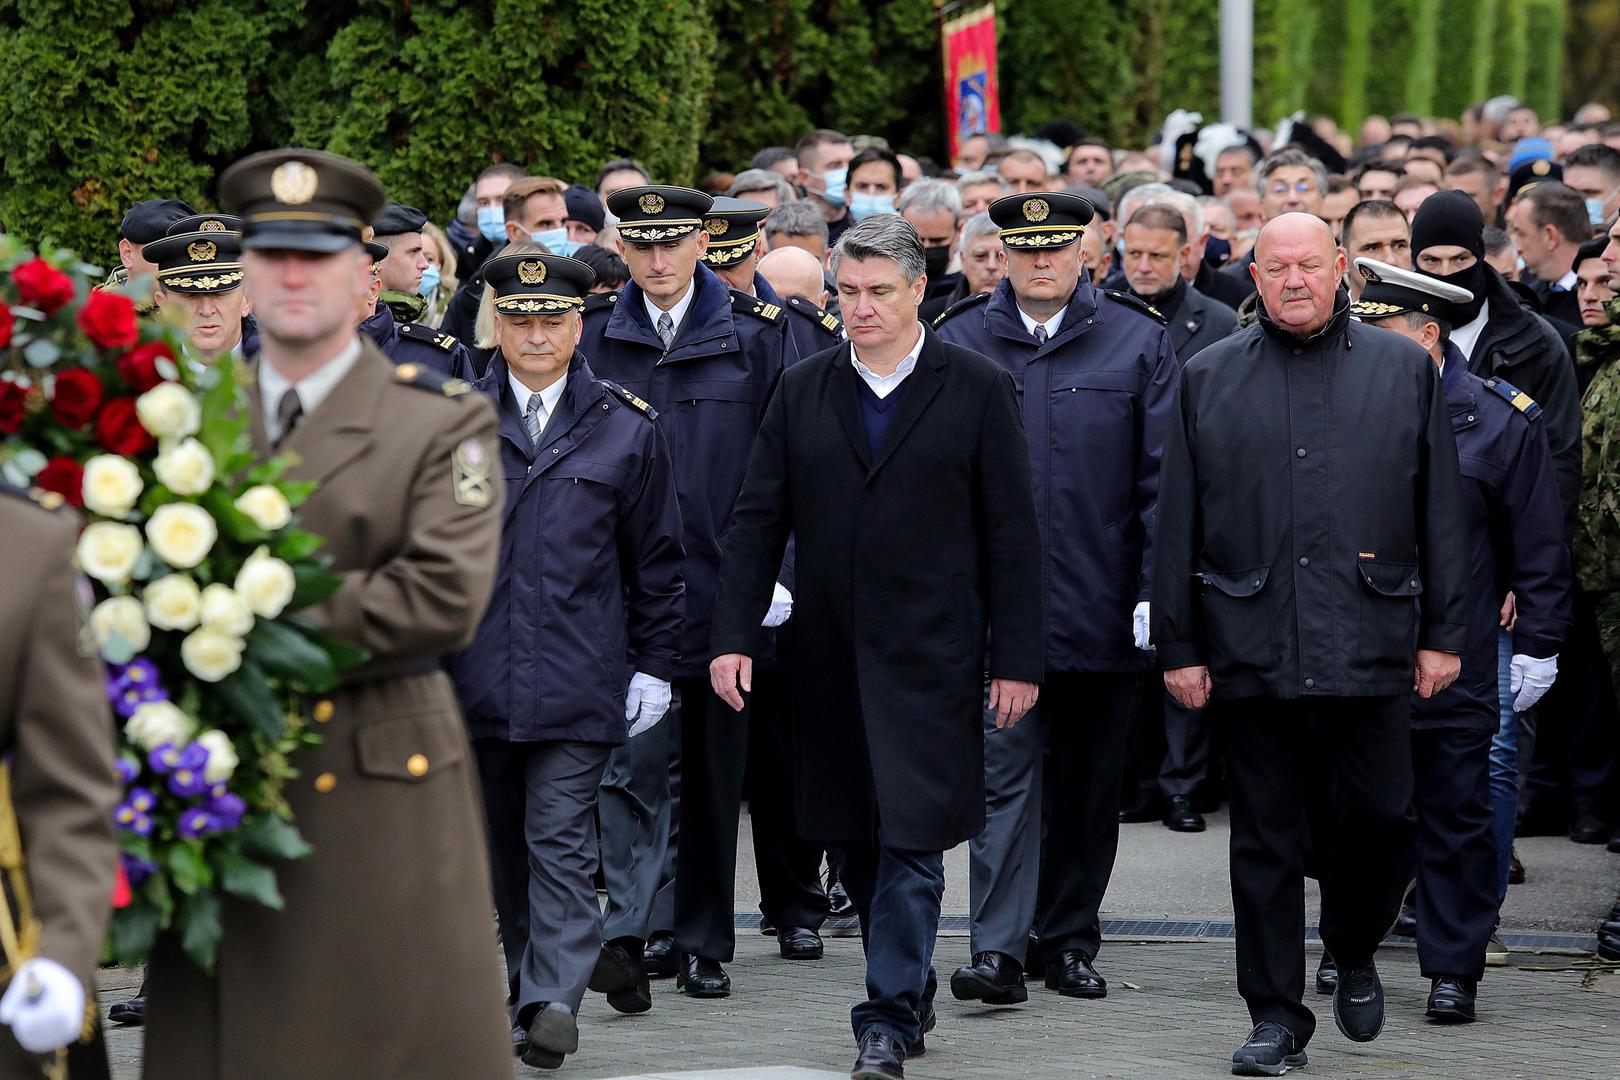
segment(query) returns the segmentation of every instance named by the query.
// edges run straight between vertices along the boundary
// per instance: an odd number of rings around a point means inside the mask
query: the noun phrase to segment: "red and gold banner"
[[[1000,132],[999,92],[996,63],[995,7],[992,2],[952,16],[942,25],[942,43],[949,158],[954,161],[963,140],[975,134]]]

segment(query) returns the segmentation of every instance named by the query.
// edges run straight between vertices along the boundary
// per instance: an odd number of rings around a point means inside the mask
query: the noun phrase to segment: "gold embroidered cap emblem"
[[[223,222],[215,219],[210,219],[201,223],[198,227],[198,231],[207,232],[222,232],[229,231]]]
[[[533,286],[542,284],[546,278],[546,269],[544,263],[538,260],[519,262],[517,269],[517,275],[520,282],[525,285]]]
[[[1049,217],[1050,207],[1046,200],[1035,198],[1026,201],[1023,205],[1022,210],[1026,220],[1035,223],[1043,222]]]
[[[1545,160],[1536,160],[1532,166],[1532,172],[1538,176],[1547,176],[1551,170],[1549,163]]]
[[[277,167],[271,175],[271,191],[276,200],[286,205],[300,205],[310,202],[315,196],[318,186],[318,175],[312,167],[301,161],[294,160],[285,162]]]
[[[640,197],[638,204],[643,212],[649,214],[659,214],[665,207],[665,200],[656,193],[647,193]]]
[[[729,229],[730,224],[727,220],[720,218],[712,218],[705,221],[704,226],[706,230],[711,236],[716,237],[725,235]]]
[[[212,242],[204,241],[190,244],[187,248],[187,254],[190,260],[195,263],[213,262],[217,255],[217,246]]]

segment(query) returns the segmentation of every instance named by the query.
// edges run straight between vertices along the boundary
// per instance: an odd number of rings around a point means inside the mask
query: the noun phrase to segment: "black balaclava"
[[[1431,275],[1438,279],[1469,290],[1475,299],[1466,304],[1452,304],[1459,325],[1464,325],[1477,317],[1485,302],[1490,270],[1484,260],[1483,216],[1473,199],[1459,190],[1447,190],[1431,195],[1420,204],[1412,222],[1412,250],[1414,262],[1423,250],[1433,246],[1452,245],[1464,248],[1476,255],[1476,261],[1472,266],[1449,275]]]
[[[925,262],[925,272],[930,282],[936,281],[946,273],[953,250],[949,244],[924,248]]]

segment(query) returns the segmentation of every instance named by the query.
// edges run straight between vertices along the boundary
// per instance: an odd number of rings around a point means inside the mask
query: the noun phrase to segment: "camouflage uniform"
[[[1601,647],[1609,667],[1612,685],[1620,686],[1620,295],[1605,302],[1609,324],[1582,330],[1574,338],[1576,363],[1589,370],[1592,379],[1582,399],[1582,482],[1579,505],[1579,519],[1574,544],[1574,561],[1578,586],[1592,598],[1596,607]]]

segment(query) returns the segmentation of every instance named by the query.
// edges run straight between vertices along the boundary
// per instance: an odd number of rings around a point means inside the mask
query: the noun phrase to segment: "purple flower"
[[[116,807],[114,815],[115,823],[121,828],[140,836],[148,836],[152,832],[153,824],[151,817],[146,813],[137,809],[129,802],[125,802]]]
[[[130,788],[126,803],[139,813],[149,813],[155,806],[157,799],[154,793],[143,787]]]
[[[243,798],[231,793],[227,792],[216,796],[205,806],[213,821],[215,831],[228,831],[236,828],[240,823],[245,813],[246,806]]]
[[[140,658],[126,665],[114,665],[109,668],[107,694],[117,713],[124,718],[130,718],[141,704],[168,699],[168,695],[161,685],[157,668],[150,660]]]
[[[168,776],[167,786],[172,793],[183,798],[191,798],[202,794],[208,787],[202,770],[177,766]]]
[[[209,790],[209,798],[217,800],[223,798],[229,793],[229,788],[227,783],[220,783],[212,786]]]
[[[148,756],[148,764],[154,773],[161,776],[169,774],[180,764],[181,751],[172,744],[166,742],[153,749]]]
[[[148,860],[124,853],[120,853],[124,866],[126,877],[131,888],[138,888],[148,880],[157,869],[156,864]]]
[[[198,743],[190,742],[181,750],[175,763],[175,768],[195,770],[200,772],[206,766],[209,755],[206,748]]]
[[[177,823],[177,832],[180,837],[186,839],[194,839],[208,832],[214,831],[214,820],[207,811],[200,808],[193,808],[182,813]]]
[[[120,757],[114,765],[123,786],[128,786],[137,778],[140,772],[139,764],[124,757]]]

